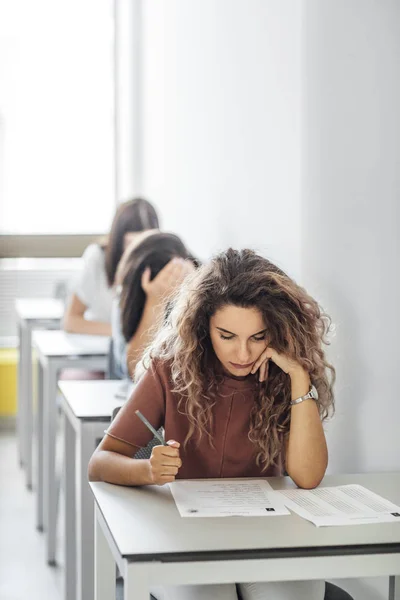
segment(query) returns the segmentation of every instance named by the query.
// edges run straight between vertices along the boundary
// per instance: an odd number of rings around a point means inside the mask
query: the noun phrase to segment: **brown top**
[[[165,439],[178,441],[181,445],[180,452],[182,465],[176,478],[191,479],[200,478],[263,477],[283,474],[282,464],[276,467],[271,467],[263,472],[256,462],[257,448],[248,438],[251,410],[253,405],[256,388],[256,381],[253,377],[242,380],[226,377],[220,385],[213,410],[214,428],[213,448],[204,434],[200,442],[195,434],[184,447],[184,441],[189,428],[188,418],[178,410],[179,395],[171,392],[170,369],[166,363],[158,362],[152,364],[139,381],[130,398],[120,411],[108,430],[110,435],[139,448],[145,447],[152,438],[152,434],[134,412],[139,409],[156,430],[163,426],[165,430]]]

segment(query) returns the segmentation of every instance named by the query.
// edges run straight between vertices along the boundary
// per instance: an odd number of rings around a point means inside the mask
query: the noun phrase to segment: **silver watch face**
[[[316,400],[318,400],[318,392],[315,386],[313,385],[312,384],[311,389],[312,397]]]

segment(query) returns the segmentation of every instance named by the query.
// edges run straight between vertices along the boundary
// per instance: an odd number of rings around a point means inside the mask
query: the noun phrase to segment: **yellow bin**
[[[16,414],[17,406],[17,376],[18,354],[18,350],[12,348],[10,349],[0,349],[0,416],[13,416]]]

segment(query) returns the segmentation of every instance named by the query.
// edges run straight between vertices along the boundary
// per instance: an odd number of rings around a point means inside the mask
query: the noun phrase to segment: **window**
[[[113,41],[113,0],[1,0],[0,5],[0,234],[26,235],[55,234],[96,234],[108,231],[115,208],[113,80],[114,76]]]

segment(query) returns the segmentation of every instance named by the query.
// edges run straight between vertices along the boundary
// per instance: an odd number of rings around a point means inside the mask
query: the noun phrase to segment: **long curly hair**
[[[323,421],[334,408],[333,386],[335,378],[335,370],[327,361],[322,346],[328,343],[331,321],[314,299],[279,268],[253,251],[229,249],[215,257],[186,280],[173,300],[172,310],[143,357],[143,368],[148,368],[152,360],[169,361],[173,390],[180,397],[178,409],[186,415],[190,424],[185,443],[194,435],[198,440],[207,435],[212,446],[212,411],[221,381],[221,373],[211,342],[209,328],[210,317],[225,305],[259,309],[267,326],[269,345],[279,353],[284,353],[297,361],[308,373],[318,392],[318,410]],[[270,360],[268,377],[265,382],[258,382],[251,413],[248,437],[257,447],[257,462],[264,470],[277,463],[290,427],[290,411],[291,389],[289,376]]]

